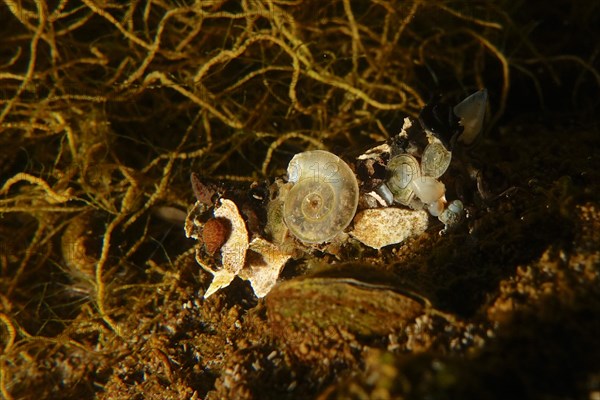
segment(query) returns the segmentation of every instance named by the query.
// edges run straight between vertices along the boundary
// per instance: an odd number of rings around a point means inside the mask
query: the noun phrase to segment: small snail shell
[[[426,146],[421,159],[421,164],[422,174],[425,176],[429,176],[435,178],[442,176],[448,168],[450,164],[452,156],[452,153],[446,149],[442,143],[438,141],[434,141]]]
[[[443,212],[439,215],[438,219],[447,226],[451,226],[457,224],[462,219],[464,212],[464,208],[463,203],[459,200],[453,200]]]
[[[291,233],[305,243],[322,243],[328,241],[344,230],[351,222],[355,214],[358,204],[359,192],[357,179],[348,165],[334,154],[320,150],[314,150],[295,155],[288,166],[288,180],[294,184],[285,198],[283,212],[284,220]]]
[[[231,232],[231,225],[227,219],[223,218],[210,218],[204,225],[202,233],[202,238],[206,250],[208,254],[212,255],[219,250],[228,238]]]
[[[394,157],[389,161],[387,166],[389,173],[389,178],[386,184],[393,194],[395,201],[403,205],[409,205],[414,196],[413,188],[410,185],[412,181],[420,177],[420,167],[418,161],[412,156],[408,154],[401,154]]]
[[[462,125],[464,129],[458,140],[466,145],[472,144],[478,136],[482,129],[487,102],[487,89],[483,89],[467,97],[453,108],[454,113],[460,120],[460,125]]]
[[[414,192],[417,197],[424,203],[429,204],[435,202],[442,197],[445,193],[445,185],[441,182],[431,177],[427,176],[423,176],[413,180],[410,185]]]

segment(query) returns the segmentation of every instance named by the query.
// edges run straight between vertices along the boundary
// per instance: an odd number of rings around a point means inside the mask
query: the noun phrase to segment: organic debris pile
[[[600,203],[600,155],[598,149],[600,6],[594,2],[516,3],[511,1],[481,2],[264,0],[151,2],[5,0],[0,8],[0,396],[4,398],[325,398],[507,398],[595,398],[600,395]],[[451,184],[467,210],[462,224],[440,235],[444,225],[436,221],[421,234],[381,249],[347,245],[342,253],[312,251],[309,257],[286,257],[279,282],[264,299],[257,299],[248,283],[237,280],[205,300],[212,277],[196,263],[196,241],[185,237],[183,221],[195,199],[188,178],[193,171],[219,196],[240,192],[261,199],[260,188],[281,177],[294,154],[321,148],[350,160],[401,132],[406,117],[414,118],[438,94],[452,105],[483,87],[489,93],[487,128],[479,144],[467,155],[476,168]]]

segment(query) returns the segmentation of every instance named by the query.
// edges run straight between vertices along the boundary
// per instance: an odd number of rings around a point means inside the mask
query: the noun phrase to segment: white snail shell
[[[420,177],[420,167],[418,162],[411,154],[401,154],[394,157],[388,162],[387,166],[389,174],[389,178],[386,183],[393,194],[395,201],[403,205],[409,205],[414,196],[414,191],[410,185],[412,181]]]
[[[359,191],[357,180],[352,170],[342,159],[327,151],[316,150],[300,153],[294,156],[288,167],[288,180],[294,184],[285,198],[283,213],[285,223],[292,234],[305,243],[322,243],[330,240],[345,229],[351,222],[355,214],[358,205]]]
[[[452,153],[446,149],[442,143],[438,141],[435,141],[427,145],[422,155],[421,163],[422,175],[437,178],[443,175],[449,167],[452,157]]]
[[[422,176],[412,181],[410,186],[415,193],[415,194],[423,203],[428,204],[435,202],[442,197],[445,193],[445,185],[441,182],[431,177],[427,176]]]
[[[463,133],[459,136],[458,140],[466,145],[472,144],[478,136],[482,129],[485,113],[487,101],[487,90],[483,89],[469,96],[453,108],[454,114],[460,118],[460,123],[463,127]]]

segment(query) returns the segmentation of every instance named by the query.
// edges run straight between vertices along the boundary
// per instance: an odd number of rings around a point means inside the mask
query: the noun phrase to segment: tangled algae
[[[599,7],[593,2],[558,2],[552,5],[518,2],[347,0],[149,1],[145,2],[6,0],[1,3],[0,52],[0,398],[265,398],[350,397],[386,387],[390,398],[432,395],[452,381],[454,393],[494,396],[503,379],[517,379],[519,395],[594,398],[600,391],[598,329],[598,288],[597,172],[598,86],[597,55]],[[416,318],[402,331],[348,338],[334,327],[315,331],[345,350],[342,358],[317,347],[319,337],[310,339],[313,357],[295,357],[303,348],[278,340],[286,328],[277,324],[277,335],[270,329],[266,302],[256,300],[247,285],[237,282],[205,301],[201,297],[211,278],[195,265],[193,242],[185,238],[180,220],[193,198],[187,179],[194,171],[219,192],[240,195],[235,186],[280,176],[294,153],[317,149],[352,153],[397,134],[406,115],[414,117],[435,93],[453,102],[484,86],[490,91],[489,134],[473,157],[479,162],[478,189],[463,185],[470,218],[461,229],[441,237],[435,228],[411,242],[382,252],[350,250],[346,256],[393,274],[453,318],[441,321],[428,314]],[[511,369],[518,357],[503,357],[520,336],[532,347],[516,347],[518,355],[527,355],[527,368]],[[288,280],[302,274],[311,260],[297,260],[283,271]],[[508,191],[484,196],[485,187],[500,187],[503,182]],[[390,370],[403,384],[385,386]],[[448,373],[427,373],[442,363]],[[321,357],[318,375],[309,361]],[[534,328],[554,328],[537,338]],[[549,368],[547,359],[557,359],[556,368]],[[349,292],[339,280],[341,294]],[[355,384],[343,386],[354,375]]]

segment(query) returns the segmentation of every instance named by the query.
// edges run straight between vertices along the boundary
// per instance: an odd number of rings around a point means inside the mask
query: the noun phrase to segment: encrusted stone
[[[416,236],[421,234],[428,228],[428,215],[426,211],[422,210],[413,210],[390,207],[385,208],[367,209],[357,213],[354,219],[354,228],[349,234],[362,243],[370,247],[377,249],[390,245],[400,243],[412,236]]]

